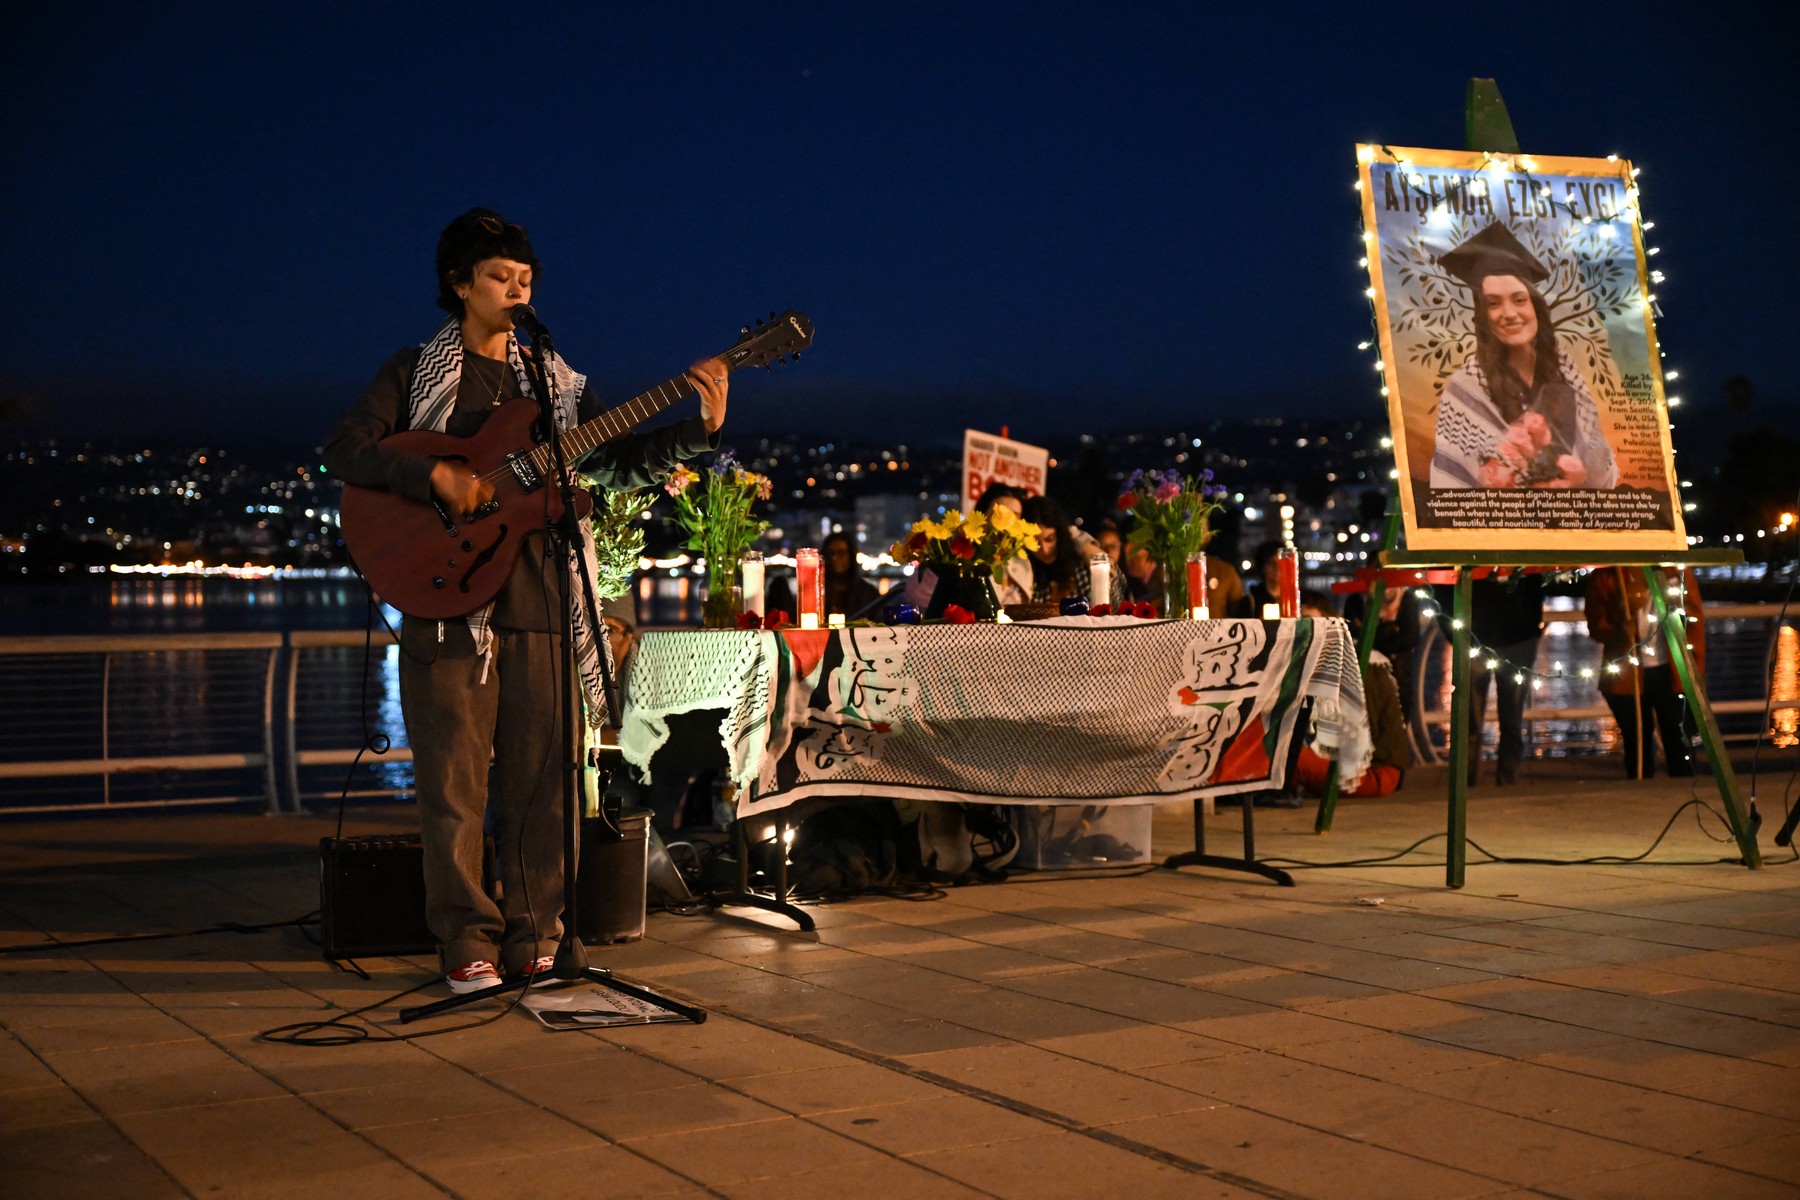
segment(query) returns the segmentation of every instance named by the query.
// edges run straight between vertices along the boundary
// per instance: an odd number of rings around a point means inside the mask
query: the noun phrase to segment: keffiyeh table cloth
[[[878,627],[823,631],[663,631],[644,634],[629,679],[619,744],[625,758],[645,772],[668,735],[668,717],[697,710],[721,710],[719,732],[738,791],[737,813],[745,817],[815,796],[882,796],[971,803],[1114,804],[1184,800],[1281,787],[1302,699],[1311,697],[1314,746],[1338,759],[1343,788],[1353,788],[1370,761],[1371,745],[1354,643],[1342,619],[1147,621],[1126,617],[1074,617],[1042,622]]]

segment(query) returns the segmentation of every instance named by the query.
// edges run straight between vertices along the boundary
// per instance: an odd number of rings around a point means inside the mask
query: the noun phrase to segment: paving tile
[[[1673,1085],[1668,1089],[1691,1097],[1751,1112],[1800,1121],[1800,1070],[1757,1064],[1743,1064],[1751,1069],[1743,1073]]]
[[[951,1177],[978,1181],[984,1190],[1000,1197],[1043,1198],[1119,1195],[1146,1197],[1238,1196],[1245,1194],[1224,1182],[1073,1133],[1063,1132],[1022,1140],[922,1152],[909,1156],[911,1161]]]
[[[1749,1174],[1780,1181],[1800,1191],[1800,1155],[1796,1154],[1796,1139],[1790,1130],[1777,1137],[1761,1139],[1695,1153],[1695,1157]]]
[[[0,1130],[0,1180],[4,1180],[7,1200],[113,1200],[128,1196],[136,1200],[170,1200],[190,1194],[150,1157],[107,1122],[92,1119],[47,1127]]]
[[[1767,1065],[1737,1057],[1606,1034],[1597,1034],[1576,1044],[1546,1048],[1524,1056],[1542,1065],[1642,1086],[1674,1089],[1740,1075]]]
[[[913,1056],[906,1062],[953,1084],[971,1088],[1052,1113],[1079,1124],[1097,1126],[1142,1116],[1185,1111],[1212,1103],[1207,1097],[1138,1076],[1112,1070],[1029,1046],[1012,1044]]]
[[[595,1142],[575,1148],[482,1161],[477,1168],[456,1171],[443,1179],[461,1200],[517,1200],[521,1197],[566,1197],[572,1199],[602,1195],[608,1200],[665,1200],[705,1197],[711,1194],[702,1186],[625,1149]]]
[[[306,1097],[308,1102],[347,1129],[364,1130],[387,1125],[450,1118],[519,1108],[527,1104],[504,1088],[446,1065],[430,1073],[414,1074],[398,1082],[374,1082],[350,1088],[309,1092]],[[368,1073],[368,1080],[386,1080],[385,1073]]]
[[[529,1105],[522,1104],[507,1109],[372,1127],[353,1136],[368,1143],[370,1150],[390,1156],[413,1170],[441,1180],[489,1161],[517,1157],[523,1152],[551,1154],[592,1144],[593,1134],[561,1116]]]
[[[69,1050],[89,1050],[148,1045],[161,1042],[191,1040],[194,1036],[192,1028],[132,997],[125,995],[112,1004],[87,1006],[0,1005],[0,1027],[39,1055]]]
[[[847,1193],[878,1196],[905,1197],[909,1200],[972,1200],[989,1194],[908,1162],[886,1159],[857,1165],[853,1178],[836,1168],[800,1173],[787,1173],[721,1184],[718,1189],[733,1200],[843,1200]]]
[[[1082,969],[1009,981],[1008,989],[1145,1022],[1160,1024],[1177,1024],[1207,1019],[1260,1014],[1270,1011],[1268,1007],[1192,987],[1155,981],[1107,970]]]
[[[240,1195],[266,1194],[310,1182],[319,1194],[334,1194],[344,1185],[353,1186],[364,1171],[385,1171],[393,1166],[389,1157],[354,1133],[347,1132],[297,1098],[281,1097],[208,1106],[202,1109],[175,1109],[126,1114],[115,1119],[119,1128],[181,1184],[196,1193]]]
[[[542,1106],[614,1142],[668,1133],[681,1133],[777,1121],[788,1117],[786,1112],[725,1085],[709,1082],[695,1082],[675,1087],[611,1095],[601,1086],[542,1099]]]
[[[194,1039],[115,1048],[48,1054],[47,1061],[57,1074],[100,1112],[107,1116],[268,1098],[287,1094],[275,1082],[203,1039]]]
[[[1700,1161],[1662,1155],[1648,1164],[1557,1182],[1555,1194],[1574,1200],[1691,1200],[1696,1197],[1736,1200],[1792,1200],[1796,1188],[1791,1184]]]
[[[36,1088],[55,1082],[56,1076],[40,1057],[8,1033],[0,1032],[0,1096],[9,1091],[25,1088]]]
[[[13,1089],[0,1094],[0,1130],[10,1133],[56,1125],[91,1122],[101,1116],[77,1091],[53,1076],[50,1083]]]
[[[954,1093],[901,1072],[870,1063],[854,1061],[844,1065],[733,1079],[732,1087],[792,1115],[811,1116],[840,1110],[913,1101],[948,1100]]]
[[[1241,1046],[1188,1032],[1155,1025],[1137,1025],[1095,1033],[1065,1035],[1034,1039],[1033,1044],[1056,1053],[1119,1070],[1133,1070],[1243,1052]]]
[[[889,1157],[813,1123],[794,1118],[640,1138],[627,1144],[632,1151],[715,1188],[740,1181],[789,1174],[807,1174],[828,1168],[842,1172],[841,1178],[854,1180],[862,1166],[883,1163]]]
[[[1287,1056],[1350,1073],[1413,1086],[1423,1077],[1463,1070],[1502,1060],[1481,1052],[1397,1033],[1365,1032],[1356,1036],[1328,1039],[1284,1047],[1282,1052]]]
[[[696,1075],[720,1080],[785,1071],[812,1070],[856,1061],[842,1052],[814,1044],[799,1036],[716,1013],[703,1025],[675,1024],[601,1032],[597,1035],[614,1045],[624,1047]]]
[[[985,1145],[1043,1136],[1059,1131],[1061,1127],[997,1102],[947,1092],[929,1099],[837,1109],[815,1115],[816,1123],[862,1143],[895,1155],[918,1155],[932,1150]]]
[[[1523,1186],[1557,1187],[1562,1180],[1629,1168],[1660,1156],[1652,1149],[1562,1127],[1552,1120],[1537,1120],[1407,1091],[1389,1091],[1351,1114],[1319,1115],[1318,1124],[1352,1139]]]

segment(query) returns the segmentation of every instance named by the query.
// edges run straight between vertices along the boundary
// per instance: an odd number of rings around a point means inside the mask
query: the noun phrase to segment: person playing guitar
[[[560,677],[570,659],[561,634],[568,595],[568,564],[550,556],[544,529],[560,509],[557,487],[530,492],[536,519],[507,545],[516,556],[489,601],[435,609],[430,616],[405,615],[401,628],[400,689],[421,814],[428,925],[439,942],[442,968],[452,992],[469,992],[500,982],[500,973],[537,976],[550,970],[563,925]],[[514,308],[529,304],[539,264],[525,229],[489,209],[475,207],[444,228],[436,252],[437,303],[450,315],[428,343],[400,350],[381,366],[352,410],[336,425],[323,452],[326,470],[356,490],[372,488],[435,510],[450,538],[485,528],[477,520],[494,505],[497,478],[449,455],[422,454],[400,431],[435,430],[451,439],[473,438],[493,414],[523,412],[507,402],[532,395],[514,328]],[[729,370],[723,358],[694,363],[681,383],[701,396],[701,415],[645,433],[628,432],[604,442],[570,464],[606,488],[646,487],[683,460],[716,448],[726,409]],[[587,381],[553,354],[545,356],[561,429],[593,419],[603,408]],[[482,885],[484,812],[492,804],[502,898],[497,905]],[[578,624],[576,655],[590,685],[594,641],[583,617]]]

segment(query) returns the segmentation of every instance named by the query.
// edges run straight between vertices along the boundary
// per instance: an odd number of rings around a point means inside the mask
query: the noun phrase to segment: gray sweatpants
[[[486,678],[465,621],[438,622],[408,618],[403,621],[399,673],[403,713],[412,750],[422,832],[428,926],[437,938],[445,971],[479,959],[494,962],[507,972],[517,972],[537,957],[554,953],[562,931],[563,892],[562,729],[559,714],[569,660],[559,635],[498,628]],[[502,898],[498,906],[482,886],[484,815],[491,807]]]

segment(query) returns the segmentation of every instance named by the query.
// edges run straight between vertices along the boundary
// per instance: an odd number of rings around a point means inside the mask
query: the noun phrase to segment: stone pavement
[[[0,956],[0,1196],[39,1197],[769,1196],[1230,1197],[1771,1197],[1800,1195],[1800,868],[1770,842],[1795,756],[1764,754],[1765,870],[1719,863],[1735,853],[1714,815],[1683,810],[1648,863],[1565,866],[1487,864],[1474,848],[1465,889],[1445,890],[1439,841],[1394,864],[1304,870],[1291,890],[1243,874],[1159,870],[1084,878],[1049,872],[918,900],[864,898],[812,909],[820,929],[806,936],[761,913],[651,917],[644,941],[593,951],[595,963],[708,1010],[708,1022],[554,1034],[497,1001],[432,1022],[442,1035],[323,1048],[260,1042],[258,1031],[372,1003],[428,979],[424,960],[370,960],[368,982],[329,966],[293,927]],[[317,841],[329,819],[185,814],[0,825],[0,940],[9,945],[291,919],[317,906]],[[1706,780],[1627,784],[1593,760],[1535,767],[1530,785],[1473,795],[1470,836],[1492,855],[1567,859],[1640,854],[1687,799],[1717,799]],[[1345,802],[1331,836],[1311,834],[1312,811],[1258,810],[1258,847],[1265,855],[1333,862],[1387,856],[1443,828],[1442,771],[1418,770],[1395,799]],[[1185,810],[1157,812],[1158,855],[1190,844]],[[351,832],[406,831],[410,809],[355,812]],[[1209,824],[1214,851],[1233,845],[1241,817],[1226,810]],[[375,1013],[377,1037],[424,1030],[394,1023],[392,1006]]]

